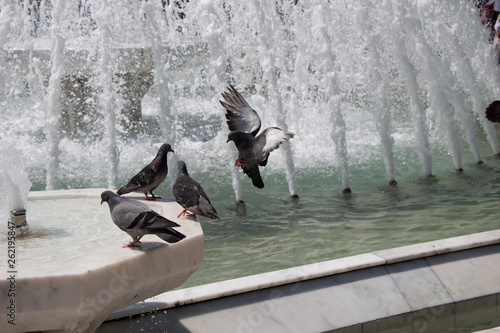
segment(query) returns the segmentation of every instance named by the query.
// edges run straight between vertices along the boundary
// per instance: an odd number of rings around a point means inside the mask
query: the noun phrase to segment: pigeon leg
[[[246,167],[246,165],[242,160],[241,158],[237,158],[235,162],[235,166],[244,167]]]
[[[134,247],[138,247],[137,243],[138,244],[142,243],[140,241],[140,239],[143,237],[141,236],[139,237],[133,241],[132,241],[128,244],[123,245],[122,247],[125,248]]]
[[[163,197],[159,196],[155,196],[151,190],[150,192],[151,196],[151,200],[154,201],[157,199],[161,199]]]
[[[122,246],[123,248],[127,248],[138,247],[138,245],[137,244],[142,242],[131,241],[131,242]]]
[[[189,217],[194,217],[197,215],[193,213],[190,213],[186,210],[188,209],[184,209],[178,216],[178,218],[183,215],[185,216],[186,215]]]

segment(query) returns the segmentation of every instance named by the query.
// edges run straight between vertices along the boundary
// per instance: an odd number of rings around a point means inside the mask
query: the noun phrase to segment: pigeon
[[[253,185],[259,188],[263,188],[264,184],[259,171],[259,166],[266,166],[270,152],[276,149],[283,143],[294,137],[294,133],[288,132],[276,127],[269,127],[257,135],[261,127],[261,121],[259,115],[249,105],[236,89],[230,84],[227,92],[221,93],[225,101],[219,101],[226,110],[227,123],[230,131],[227,142],[233,141],[240,155],[234,164],[243,168],[244,173],[248,175],[252,180]]]
[[[147,234],[154,234],[169,243],[176,243],[187,236],[173,229],[173,227],[179,227],[180,225],[163,217],[143,203],[137,200],[130,198],[117,196],[119,195],[109,190],[101,193],[101,204],[107,201],[113,222],[122,230],[128,233],[134,239],[129,243],[122,247],[136,247],[142,237]]]
[[[185,215],[192,216],[196,216],[196,214],[213,219],[220,219],[217,214],[208,197],[199,183],[189,176],[186,166],[185,161],[179,161],[177,164],[179,171],[177,178],[173,186],[172,190],[175,201],[181,205],[184,209],[178,216]],[[188,213],[189,210],[192,214]]]
[[[168,174],[167,157],[168,152],[174,152],[169,144],[163,144],[160,148],[155,158],[127,183],[128,184],[120,188],[117,192],[118,195],[129,193],[135,191],[142,191],[145,195],[148,201],[157,199],[162,197],[155,196],[153,192],[164,180]],[[151,198],[147,196],[148,191],[151,195]]]
[[[497,100],[493,102],[486,108],[486,117],[489,121],[494,122],[500,122],[500,101],[498,100]]]

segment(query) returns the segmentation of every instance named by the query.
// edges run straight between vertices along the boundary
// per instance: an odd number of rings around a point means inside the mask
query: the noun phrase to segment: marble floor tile
[[[418,310],[442,304],[452,303],[453,301],[441,282],[424,259],[418,259],[405,262],[402,262],[386,266],[387,270],[408,303],[412,310]]]
[[[433,257],[426,258],[426,260],[433,271],[439,279],[455,302],[478,297],[485,295],[495,294],[500,292],[500,266],[497,261],[500,250],[500,245],[489,246],[451,253]]]

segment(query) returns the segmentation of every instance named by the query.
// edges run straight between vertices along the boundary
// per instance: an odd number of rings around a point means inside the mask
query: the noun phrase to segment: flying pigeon
[[[145,195],[147,201],[162,197],[155,196],[152,191],[157,188],[164,180],[168,174],[167,157],[168,152],[174,152],[169,144],[163,144],[160,148],[155,158],[127,183],[128,184],[120,188],[117,192],[118,195],[129,193],[135,191],[142,191]],[[148,197],[147,192],[151,193],[151,198]]]
[[[178,175],[172,190],[175,201],[181,205],[184,209],[178,216],[185,215],[192,216],[196,216],[196,214],[213,219],[220,219],[218,216],[216,211],[200,184],[189,176],[186,166],[185,161],[179,161],[177,164],[179,171]],[[192,214],[188,213],[189,210]]]
[[[259,188],[263,188],[264,184],[259,171],[259,166],[266,166],[270,152],[278,148],[283,143],[294,137],[294,133],[284,131],[277,127],[269,127],[257,135],[261,127],[261,121],[256,111],[252,109],[249,105],[236,89],[230,84],[227,92],[221,93],[226,102],[220,101],[221,105],[226,109],[226,113],[227,123],[230,131],[227,142],[234,141],[240,155],[234,164],[243,168],[244,173],[248,175],[252,180],[253,185]]]
[[[169,243],[176,243],[187,236],[173,229],[173,227],[179,227],[180,225],[163,217],[143,203],[132,198],[122,197],[111,191],[106,191],[101,194],[101,204],[107,202],[109,206],[112,220],[120,229],[126,232],[132,237],[133,241],[122,247],[136,247],[142,237],[147,234],[154,234]]]
[[[486,108],[486,117],[489,121],[494,122],[500,122],[500,101],[498,100],[497,100],[493,102]]]

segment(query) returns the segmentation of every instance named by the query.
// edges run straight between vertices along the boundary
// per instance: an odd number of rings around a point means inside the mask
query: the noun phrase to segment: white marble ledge
[[[443,254],[485,246],[496,244],[500,244],[500,229],[484,232],[433,241],[412,245],[395,248],[373,252],[376,255],[385,259],[387,264],[388,264],[415,259]]]
[[[149,299],[142,303],[114,312],[107,320],[124,317],[135,314],[140,310],[141,313],[204,301],[243,293],[317,278],[381,265],[385,264],[385,260],[372,254],[368,253],[329,261],[311,264],[270,272],[239,278],[168,292]]]
[[[500,243],[500,230],[484,232],[401,247],[317,263],[230,280],[172,291],[148,299],[143,303],[134,305],[114,312],[108,319],[109,320],[147,312],[215,299],[282,285],[373,267],[416,259]],[[419,302],[415,300],[414,308],[420,308]],[[429,269],[425,268],[422,274],[428,274]],[[445,293],[441,293],[444,298],[448,297]]]
[[[163,241],[154,235],[145,235],[141,240],[142,244],[140,249],[130,249],[126,251],[122,249],[104,249],[98,255],[88,256],[81,259],[64,263],[64,269],[61,268],[61,263],[57,262],[23,267],[22,274],[22,278],[40,277],[40,275],[47,276],[62,276],[74,274],[81,274],[107,266],[109,263],[138,258],[159,247],[177,246],[174,244],[169,244]],[[137,193],[130,193],[125,196],[142,201],[154,210],[165,217],[179,223],[181,226],[175,229],[186,235],[196,235],[203,234],[199,221],[188,218],[178,218],[178,213],[182,212],[182,207],[170,198],[165,197],[156,201],[146,201],[144,196]],[[29,192],[28,196],[29,200],[47,200],[83,198],[100,198],[101,193],[108,189],[102,188],[89,188],[87,189],[55,190],[51,191],[37,191]]]
[[[28,200],[47,199],[58,199],[64,196],[64,198],[75,198],[88,197],[99,198],[102,192],[106,191],[106,188],[91,188],[89,189],[80,189],[62,190],[40,191],[30,191],[28,195]]]
[[[141,247],[137,249],[103,248],[98,255],[89,256],[68,262],[54,262],[41,265],[33,264],[23,268],[16,278],[16,325],[4,328],[8,332],[43,331],[59,331],[75,329],[93,331],[112,312],[182,285],[203,263],[204,239],[200,223],[192,219],[176,217],[182,209],[176,202],[166,199],[149,204],[159,213],[181,224],[178,230],[188,237],[177,243],[169,244],[154,235],[143,236]],[[29,198],[52,199],[91,197],[99,197],[104,189],[48,191],[38,193],[30,192]],[[9,280],[3,279],[0,283],[0,307],[6,310],[9,300],[5,292],[8,288]]]

